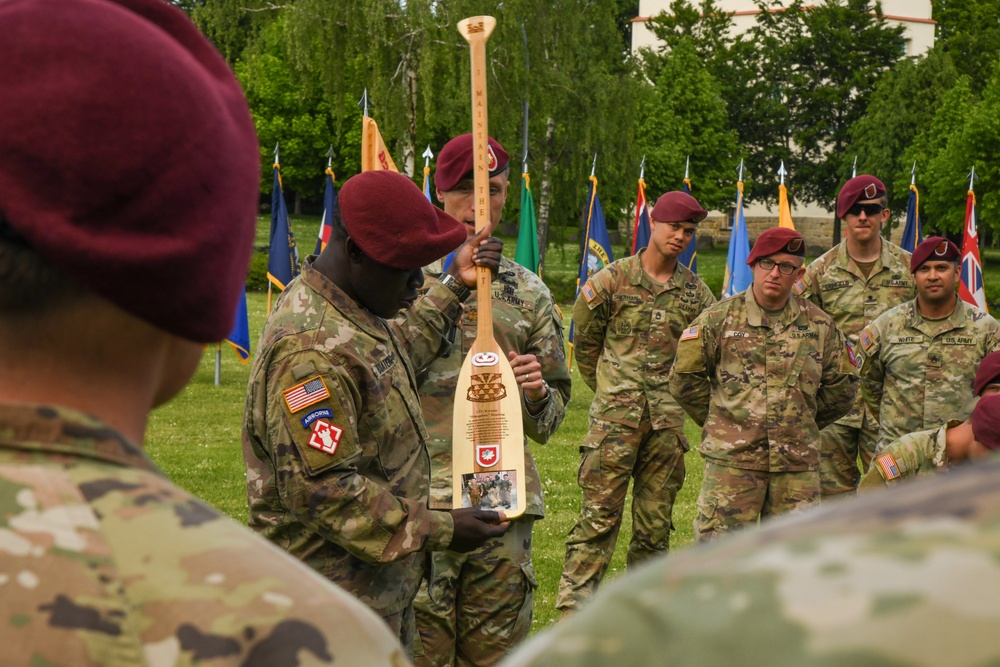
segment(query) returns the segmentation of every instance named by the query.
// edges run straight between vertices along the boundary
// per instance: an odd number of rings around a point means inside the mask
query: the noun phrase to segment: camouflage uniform
[[[910,253],[882,238],[880,256],[867,278],[847,251],[847,242],[842,242],[811,263],[801,281],[795,284],[795,291],[820,307],[830,316],[845,335],[853,349],[858,349],[861,330],[883,312],[915,296],[915,284],[909,269]],[[820,469],[821,493],[825,496],[855,491],[860,478],[857,460],[860,454],[863,469],[867,470],[877,443],[878,424],[866,409],[859,392],[852,409],[845,417],[821,430],[821,456]]]
[[[87,667],[99,665],[256,665],[293,666],[341,664],[406,665],[401,648],[381,621],[359,602],[168,481],[138,446],[101,421],[71,410],[49,406],[0,404],[0,586],[5,620],[3,664]]]
[[[509,649],[526,638],[530,628],[536,583],[531,556],[532,523],[544,515],[541,481],[526,440],[525,453],[526,510],[503,537],[491,540],[478,550],[463,555],[449,550],[432,554],[430,585],[422,585],[415,604],[419,644],[414,651],[417,665],[495,664]],[[545,284],[534,273],[503,257],[497,278],[492,285],[492,312],[495,339],[502,350],[536,355],[551,396],[532,413],[521,399],[525,435],[540,443],[546,442],[562,422],[572,386],[567,368],[561,317]],[[431,459],[431,508],[452,508],[452,446],[454,391],[461,368],[477,334],[477,305],[475,293],[465,302],[459,338],[427,367],[418,369],[418,383],[424,418],[429,432],[428,447]],[[412,358],[418,367],[439,350],[413,350]],[[493,493],[503,503],[502,480]],[[436,273],[427,282],[436,282]]]
[[[673,502],[684,481],[684,454],[689,447],[683,433],[684,412],[667,391],[666,381],[681,331],[716,299],[706,285],[679,262],[670,280],[661,285],[653,281],[642,268],[640,254],[616,261],[593,276],[582,289],[574,308],[575,352],[582,378],[596,393],[590,409],[590,430],[580,447],[581,462],[578,480],[583,494],[579,519],[568,535],[565,563],[556,604],[557,609],[573,610],[594,594],[612,559],[630,480],[634,478],[633,503],[633,531],[627,558],[629,567],[668,550]]]
[[[700,451],[707,463],[695,524],[695,538],[702,539],[728,531],[766,516],[814,504],[819,498],[819,430],[847,413],[856,397],[857,379],[843,336],[830,317],[812,303],[792,294],[779,315],[770,315],[760,308],[750,288],[706,310],[681,338],[669,381],[670,392],[699,425],[704,425]]]
[[[796,516],[779,518],[764,527],[677,552],[615,582],[597,596],[585,610],[530,641],[501,667],[550,667],[744,665],[749,667],[846,665],[930,667],[1000,665],[1000,643],[995,635],[1000,619],[1000,457],[882,493],[833,503]]]
[[[415,378],[405,347],[430,330],[439,347],[445,330],[458,315],[460,304],[450,289],[439,285],[425,296],[437,305],[424,311],[438,322],[417,322],[400,337],[391,333],[387,323],[358,305],[312,266],[308,258],[302,274],[283,291],[261,335],[249,382],[243,437],[251,527],[361,599],[400,633],[403,646],[412,645],[412,602],[423,574],[423,556],[418,551],[447,548],[454,534],[451,515],[428,508],[429,461]]]
[[[908,434],[879,449],[875,456],[877,460],[863,477],[858,488],[859,493],[894,485],[903,479],[935,473],[948,467],[949,461],[946,450],[946,436],[948,430],[963,423],[959,420],[952,419],[939,428]]]
[[[915,298],[884,313],[863,331],[860,340],[862,393],[869,408],[880,423],[879,446],[884,445],[909,433],[938,427],[950,418],[967,419],[974,408],[973,383],[977,367],[984,356],[1000,347],[1000,324],[991,316],[959,299],[950,317],[939,320],[929,320],[920,315]]]

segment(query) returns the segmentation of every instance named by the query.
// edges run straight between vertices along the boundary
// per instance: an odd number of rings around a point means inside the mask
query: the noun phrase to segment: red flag
[[[962,250],[962,257],[959,290],[959,295],[962,300],[988,313],[988,308],[985,296],[981,261],[978,242],[977,222],[975,208],[976,202],[974,192],[970,189],[968,194]]]

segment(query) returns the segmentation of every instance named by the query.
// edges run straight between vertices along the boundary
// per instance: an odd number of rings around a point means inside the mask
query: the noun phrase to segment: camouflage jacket
[[[828,315],[812,303],[793,295],[777,318],[761,310],[750,288],[709,308],[682,334],[669,380],[670,392],[699,425],[704,426],[700,450],[704,457],[727,467],[776,472],[817,471],[819,464],[819,430],[844,415],[854,402],[858,381],[842,335]]]
[[[525,435],[540,443],[545,443],[561,424],[570,395],[571,383],[566,361],[561,315],[555,306],[549,291],[540,278],[512,261],[502,258],[500,271],[492,286],[492,311],[495,339],[502,350],[535,355],[542,367],[543,378],[549,384],[550,396],[537,415],[532,415],[525,406],[522,393],[522,414]],[[428,445],[431,461],[431,507],[441,509],[452,508],[452,444],[454,393],[460,371],[477,334],[477,302],[474,293],[464,304],[464,314],[461,320],[461,335],[441,351],[439,342],[433,347],[412,345],[411,358],[418,369],[417,377],[424,418],[429,434]],[[544,510],[540,477],[526,440],[525,453],[526,515],[543,516]],[[422,309],[432,305],[421,300],[393,322],[397,325],[410,324],[411,330],[420,330],[424,318],[418,317]],[[440,272],[430,275],[428,282],[431,286],[437,282]]]
[[[880,448],[877,452],[867,473],[863,476],[859,485],[859,493],[895,484],[902,480],[923,475],[931,474],[947,468],[949,464],[946,449],[947,430],[963,423],[959,420],[952,419],[939,428],[908,434]]]
[[[965,419],[970,416],[973,406],[973,381],[978,365],[984,356],[1000,347],[1000,325],[993,317],[959,300],[951,316],[941,320],[928,320],[921,316],[915,299],[885,312],[863,331],[860,340],[862,391],[866,403],[880,423],[879,442],[884,445],[909,433],[938,427],[950,418]]]
[[[795,291],[820,307],[833,319],[854,350],[858,350],[861,331],[883,312],[915,297],[915,283],[909,270],[910,253],[882,238],[881,254],[867,279],[852,258],[848,254],[846,241],[837,245],[811,263],[802,279],[795,286]],[[853,408],[838,424],[855,428],[861,428],[864,402],[859,391]]]
[[[686,267],[679,263],[671,279],[664,285],[656,284],[642,269],[640,253],[614,262],[591,277],[581,290],[574,308],[574,354],[584,381],[596,392],[590,410],[591,419],[615,422],[636,429],[646,408],[653,430],[683,428],[684,412],[668,391],[667,379],[682,331],[706,308],[717,302],[709,288]]]
[[[251,527],[360,598],[383,617],[399,612],[411,603],[422,575],[422,560],[415,552],[447,548],[454,529],[450,514],[428,509],[429,461],[415,378],[403,341],[393,334],[385,321],[363,309],[307,262],[302,274],[285,288],[262,332],[249,381],[243,436]],[[437,331],[443,332],[458,315],[459,303],[448,287],[440,286],[425,296],[439,305],[425,314],[439,317]]]
[[[169,482],[139,448],[107,424],[71,410],[49,406],[0,404],[0,583],[5,621],[3,664],[85,667],[103,665],[261,665],[283,666],[345,664],[396,665],[406,663],[401,648],[382,621],[350,595]]]
[[[915,667],[1000,665],[1000,643],[995,635],[1000,619],[1000,459],[996,457],[882,493],[822,505],[797,514],[777,517],[756,528],[673,552],[621,577],[599,592],[584,610],[540,633],[499,664],[503,667],[639,667],[652,664],[676,666],[714,665]]]

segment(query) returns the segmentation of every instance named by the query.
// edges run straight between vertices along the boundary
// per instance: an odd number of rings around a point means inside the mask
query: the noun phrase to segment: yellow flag
[[[779,186],[779,227],[789,228],[794,230],[795,226],[792,220],[787,194],[787,187],[783,184]]]
[[[377,170],[385,170],[398,171],[382,139],[376,123],[371,117],[363,116],[362,143],[362,158],[361,167],[362,171]]]

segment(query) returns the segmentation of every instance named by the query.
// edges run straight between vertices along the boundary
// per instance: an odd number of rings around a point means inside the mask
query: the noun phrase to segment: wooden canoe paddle
[[[506,354],[498,345],[493,335],[491,273],[487,268],[477,267],[477,336],[464,362],[457,382],[453,415],[453,506],[499,510],[507,519],[522,515],[526,507],[524,444],[520,390]],[[471,61],[475,219],[477,233],[490,223],[489,166],[485,44],[497,24],[494,17],[478,16],[462,20],[457,27],[470,46]]]

